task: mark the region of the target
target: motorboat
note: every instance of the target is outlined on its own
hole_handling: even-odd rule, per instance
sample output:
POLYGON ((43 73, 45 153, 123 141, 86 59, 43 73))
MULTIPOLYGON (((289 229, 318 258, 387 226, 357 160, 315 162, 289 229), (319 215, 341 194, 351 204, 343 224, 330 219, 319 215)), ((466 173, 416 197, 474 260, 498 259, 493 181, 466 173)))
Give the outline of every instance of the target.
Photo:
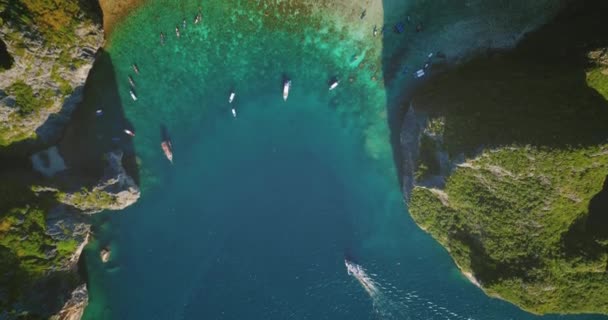
POLYGON ((137 65, 138 64, 132 64, 132 67, 134 71, 138 76, 139 74, 139 69, 137 65))
POLYGON ((132 131, 128 129, 124 129, 124 131, 123 129, 124 133, 132 137, 135 137, 135 133, 132 131))
POLYGON ((284 84, 283 93, 283 97, 284 101, 286 101, 288 97, 290 88, 291 86, 291 80, 285 80, 284 84))
POLYGON ((334 89, 338 86, 339 82, 338 80, 333 80, 335 81, 332 81, 329 87, 329 89, 330 91, 334 89))
POLYGON ((378 33, 377 28, 377 27, 378 26, 374 25, 373 30, 373 36, 376 37, 377 35, 377 31, 378 33))
POLYGON ((134 89, 136 86, 133 78, 129 75, 128 78, 129 83, 134 89))
POLYGON ((197 24, 201 22, 202 18, 202 14, 199 12, 196 16, 194 22, 194 24, 197 24))
POLYGON ((170 140, 166 139, 161 142, 161 147, 167 159, 172 163, 173 163, 173 156, 172 149, 172 145, 170 140))
POLYGON ((417 69, 415 76, 416 78, 420 78, 424 76, 425 75, 425 71, 422 69, 418 70, 417 69))
POLYGON ((182 25, 183 29, 186 29, 187 24, 186 19, 183 19, 182 25))
POLYGON ((176 26, 175 29, 175 31, 177 38, 180 38, 180 31, 178 26, 176 26))
POLYGON ((130 95, 133 100, 136 101, 137 101, 137 97, 134 91, 132 90, 133 89, 129 90, 130 95))
POLYGON ((234 108, 232 108, 231 111, 234 118, 236 118, 236 109, 234 108))
POLYGON ((235 97, 235 93, 236 92, 232 91, 229 96, 229 103, 232 103, 235 97))

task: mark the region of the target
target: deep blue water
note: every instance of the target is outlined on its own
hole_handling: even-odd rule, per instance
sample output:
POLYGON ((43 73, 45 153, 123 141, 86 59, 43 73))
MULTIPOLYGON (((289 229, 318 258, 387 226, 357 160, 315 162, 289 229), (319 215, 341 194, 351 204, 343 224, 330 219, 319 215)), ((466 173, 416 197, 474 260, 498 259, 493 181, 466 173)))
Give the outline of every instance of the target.
MULTIPOLYGON (((402 199, 390 143, 386 107, 388 96, 382 83, 381 40, 314 19, 291 15, 271 25, 263 18, 270 7, 257 7, 251 2, 205 2, 203 24, 192 25, 199 1, 158 1, 151 1, 125 21, 113 35, 108 50, 114 66, 125 113, 138 135, 132 141, 137 151, 143 193, 139 203, 123 211, 103 214, 99 219, 95 241, 87 250, 91 299, 85 319, 536 319, 508 303, 487 297, 461 275, 446 251, 412 222, 402 199), (346 273, 345 256, 362 266, 379 291, 369 295, 356 279, 346 273), (166 125, 173 140, 175 160, 171 166, 160 151, 159 126, 166 125), (288 101, 281 100, 282 77, 290 77, 294 83, 288 101), (126 79, 129 74, 135 77, 139 99, 131 102, 126 79), (99 246, 111 245, 112 260, 102 265, 98 257, 99 246), (237 118, 231 117, 227 94, 233 87, 236 91, 237 118), (177 40, 173 30, 185 16, 189 23, 177 40), (336 90, 328 92, 327 81, 335 75, 342 81, 336 90), (310 27, 288 30, 301 20, 311 19, 310 27), (158 32, 165 31, 168 44, 159 46, 158 32), (142 74, 134 76, 129 65, 137 62, 142 74)), ((425 45, 433 47, 439 40, 435 38, 425 45)), ((593 319, 582 315, 571 319, 593 319)))

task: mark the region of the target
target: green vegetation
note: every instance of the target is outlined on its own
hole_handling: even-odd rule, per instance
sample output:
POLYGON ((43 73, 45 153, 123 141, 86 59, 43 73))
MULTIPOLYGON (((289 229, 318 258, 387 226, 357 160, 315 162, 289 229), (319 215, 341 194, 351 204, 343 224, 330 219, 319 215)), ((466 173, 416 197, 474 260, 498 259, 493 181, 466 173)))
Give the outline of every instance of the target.
MULTIPOLYGON (((448 151, 450 155, 468 154, 469 159, 450 175, 443 190, 414 187, 409 205, 410 212, 417 223, 445 246, 461 269, 474 275, 488 294, 500 297, 534 313, 608 313, 608 238, 607 219, 601 205, 591 205, 608 192, 604 183, 608 174, 608 79, 604 65, 586 58, 589 52, 606 52, 607 41, 602 33, 608 22, 594 5, 605 6, 601 2, 591 0, 582 5, 575 3, 553 22, 529 36, 514 51, 479 57, 432 79, 419 90, 413 100, 416 108, 444 120, 442 145, 434 145, 448 151)), ((431 149, 423 137, 421 163, 428 167, 425 153, 431 149)), ((441 132, 441 126, 428 125, 439 129, 426 132, 441 132)))
POLYGON ((0 278, 0 292, 4 292, 8 298, 0 300, 0 310, 11 310, 16 303, 23 304, 29 286, 40 281, 49 274, 51 270, 56 269, 66 264, 76 248, 75 240, 58 241, 46 234, 46 212, 55 202, 51 195, 34 193, 23 180, 16 176, 9 175, 1 177, 3 182, 0 186, 0 196, 3 200, 0 204, 0 274, 7 275, 0 278))
POLYGON ((90 191, 83 187, 79 192, 72 193, 68 194, 69 193, 58 192, 56 195, 56 199, 61 202, 68 204, 82 210, 91 210, 108 209, 115 205, 117 201, 115 196, 102 190, 94 190, 90 191))
POLYGON ((450 250, 451 255, 461 268, 474 274, 488 293, 497 295, 535 313, 560 312, 593 312, 608 313, 608 275, 605 270, 608 263, 608 246, 603 235, 590 231, 586 223, 590 199, 601 190, 608 170, 608 145, 572 150, 543 150, 535 148, 503 149, 486 153, 470 163, 468 167, 458 169, 449 179, 444 191, 448 198, 442 203, 440 196, 424 188, 414 188, 410 208, 414 220, 450 250))
POLYGON ((48 94, 44 94, 42 98, 38 98, 36 97, 32 88, 24 82, 20 80, 10 85, 6 90, 8 94, 15 96, 16 104, 19 110, 18 112, 21 116, 25 116, 38 111, 46 106, 50 103, 50 99, 47 98, 48 94))
POLYGON ((608 100, 608 67, 597 66, 591 69, 587 74, 587 84, 591 87, 595 89, 599 93, 606 99, 608 100))
POLYGON ((439 161, 437 157, 437 153, 439 149, 438 143, 432 138, 426 134, 422 134, 420 141, 419 157, 417 169, 415 175, 416 180, 419 181, 430 175, 436 175, 440 173, 440 165, 439 161))

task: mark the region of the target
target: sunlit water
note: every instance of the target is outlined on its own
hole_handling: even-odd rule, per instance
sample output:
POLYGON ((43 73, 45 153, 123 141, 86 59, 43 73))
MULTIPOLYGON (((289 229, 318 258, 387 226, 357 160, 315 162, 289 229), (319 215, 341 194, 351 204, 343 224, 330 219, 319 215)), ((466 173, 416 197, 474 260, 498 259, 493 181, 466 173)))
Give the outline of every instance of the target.
MULTIPOLYGON (((151 1, 122 24, 113 35, 109 49, 125 112, 136 134, 133 142, 139 158, 143 195, 138 203, 124 211, 101 216, 95 241, 87 251, 91 299, 85 319, 529 319, 536 318, 507 303, 489 298, 462 277, 446 251, 412 222, 403 203, 390 146, 386 106, 388 97, 382 84, 382 40, 315 19, 307 28, 290 29, 300 17, 273 25, 254 1, 204 3, 202 24, 193 25, 199 1, 151 1), (172 138, 175 158, 172 166, 163 156, 160 146, 160 125, 166 126, 172 138), (113 250, 112 260, 103 266, 98 258, 99 246, 108 244, 113 250), (294 82, 288 101, 282 100, 282 81, 286 76, 294 82), (138 101, 132 101, 128 92, 127 75, 134 76, 138 101), (348 275, 345 255, 360 267, 361 273, 348 275), (328 91, 328 81, 335 75, 341 82, 334 91, 328 91), (165 47, 158 44, 161 30, 167 35, 165 47), (227 102, 231 88, 237 93, 232 106, 227 102), (141 75, 135 75, 129 65, 137 62, 141 75), (173 28, 179 24, 181 37, 177 39, 173 28), (237 117, 233 118, 229 108, 236 107, 237 117), (182 18, 188 19, 183 29, 182 18)), ((117 128, 116 136, 128 140, 117 128)))

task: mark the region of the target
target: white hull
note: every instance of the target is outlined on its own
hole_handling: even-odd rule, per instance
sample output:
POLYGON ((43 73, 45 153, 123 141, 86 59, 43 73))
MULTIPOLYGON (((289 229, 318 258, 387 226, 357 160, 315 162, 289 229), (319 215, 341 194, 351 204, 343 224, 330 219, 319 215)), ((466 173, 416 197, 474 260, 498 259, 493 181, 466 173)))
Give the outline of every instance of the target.
POLYGON ((288 98, 290 88, 291 84, 291 81, 289 80, 285 82, 283 92, 283 98, 285 102, 288 98))
POLYGON ((130 95, 134 101, 137 101, 137 97, 133 91, 131 89, 130 91, 130 95))
POLYGON ((233 107, 231 110, 233 117, 237 118, 236 117, 236 111, 233 107))
POLYGON ((236 93, 232 92, 229 97, 229 103, 232 103, 235 97, 235 94, 236 93))
POLYGON ((329 88, 330 91, 333 90, 338 86, 339 82, 337 81, 333 83, 332 83, 330 87, 329 88))

